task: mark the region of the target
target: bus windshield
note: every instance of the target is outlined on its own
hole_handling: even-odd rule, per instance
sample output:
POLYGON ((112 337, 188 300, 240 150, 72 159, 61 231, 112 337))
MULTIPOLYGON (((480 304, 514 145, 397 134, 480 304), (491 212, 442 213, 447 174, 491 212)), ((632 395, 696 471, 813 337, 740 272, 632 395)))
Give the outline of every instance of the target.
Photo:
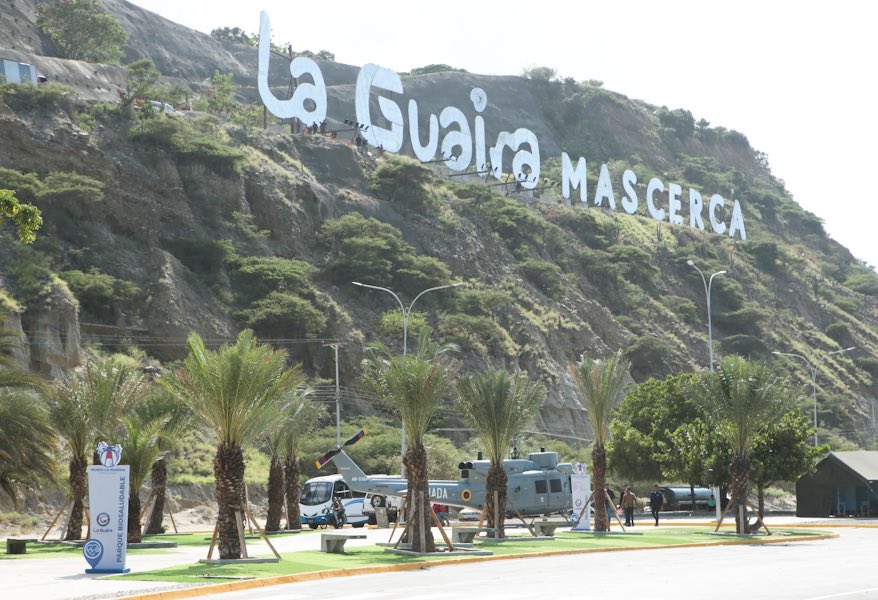
POLYGON ((305 485, 301 494, 300 501, 301 504, 310 506, 319 505, 329 501, 331 497, 333 486, 332 482, 308 482, 305 485))

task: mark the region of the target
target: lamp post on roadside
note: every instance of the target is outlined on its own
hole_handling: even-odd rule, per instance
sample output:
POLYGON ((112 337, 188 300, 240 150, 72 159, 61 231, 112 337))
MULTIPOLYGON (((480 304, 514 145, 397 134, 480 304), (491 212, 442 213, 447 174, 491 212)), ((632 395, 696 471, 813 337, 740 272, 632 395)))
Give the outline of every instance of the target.
POLYGON ((708 337, 709 359, 709 371, 713 372, 714 368, 713 354, 712 335, 711 306, 711 294, 712 282, 715 276, 726 274, 727 270, 721 270, 710 275, 709 279, 706 279, 704 273, 696 266, 692 260, 687 260, 687 264, 695 269, 701 277, 703 283, 706 296, 708 323, 708 337))
MULTIPOLYGON (((400 307, 403 318, 404 337, 403 338, 403 356, 407 355, 407 343, 408 321, 414 305, 420 297, 429 292, 466 285, 466 282, 461 282, 428 288, 420 292, 415 297, 406 309, 402 301, 396 293, 389 288, 371 285, 353 281, 352 284, 360 287, 378 290, 386 292, 393 296, 398 303, 400 307)), ((401 453, 404 457, 406 446, 406 438, 404 425, 401 426, 402 432, 401 453)), ((405 467, 401 462, 401 474, 405 477, 405 467)))
POLYGON ((811 374, 812 384, 813 412, 814 434, 814 446, 818 446, 818 440, 817 393, 816 385, 817 369, 817 364, 822 363, 824 359, 830 356, 847 352, 854 350, 855 346, 823 354, 814 364, 804 356, 794 353, 788 353, 773 351, 772 354, 775 355, 793 357, 800 359, 805 362, 809 369, 811 374))

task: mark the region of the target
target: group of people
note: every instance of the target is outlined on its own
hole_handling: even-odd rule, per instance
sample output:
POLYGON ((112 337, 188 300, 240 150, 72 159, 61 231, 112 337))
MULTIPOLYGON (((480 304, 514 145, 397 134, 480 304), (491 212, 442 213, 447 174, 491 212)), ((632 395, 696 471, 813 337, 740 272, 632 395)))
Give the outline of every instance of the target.
MULTIPOLYGON (((615 505, 615 494, 606 484, 604 490, 606 496, 608 520, 608 530, 609 528, 610 516, 615 512, 618 514, 624 514, 625 520, 625 526, 635 526, 634 513, 637 506, 637 498, 634 492, 629 485, 624 485, 621 495, 619 503, 615 505)), ((649 494, 649 504, 652 515, 655 521, 655 526, 659 525, 659 513, 662 509, 664 502, 664 495, 659 491, 657 483, 649 494)))

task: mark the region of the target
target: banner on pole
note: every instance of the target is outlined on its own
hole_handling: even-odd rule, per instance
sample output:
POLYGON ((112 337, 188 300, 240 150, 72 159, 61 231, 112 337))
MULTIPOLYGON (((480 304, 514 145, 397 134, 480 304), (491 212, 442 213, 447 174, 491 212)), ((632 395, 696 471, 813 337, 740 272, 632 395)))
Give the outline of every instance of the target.
POLYGON ((591 503, 589 500, 591 496, 591 478, 587 473, 584 465, 578 463, 575 468, 575 472, 571 477, 571 488, 573 513, 572 518, 575 525, 572 531, 591 531, 590 521, 591 503))
POLYGON ((102 463, 109 466, 93 465, 88 467, 90 531, 90 537, 83 548, 83 555, 91 567, 85 573, 124 573, 130 571, 125 567, 127 551, 127 530, 130 466, 117 464, 122 449, 117 446, 107 448, 103 454, 99 448, 102 463), (116 456, 105 461, 106 455, 115 452, 116 456))

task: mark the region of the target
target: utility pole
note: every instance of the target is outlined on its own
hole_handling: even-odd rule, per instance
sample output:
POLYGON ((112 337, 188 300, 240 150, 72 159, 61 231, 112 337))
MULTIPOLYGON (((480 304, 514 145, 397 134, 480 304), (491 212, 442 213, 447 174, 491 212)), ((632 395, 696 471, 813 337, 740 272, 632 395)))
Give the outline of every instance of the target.
POLYGON ((337 448, 341 448, 340 439, 340 391, 339 368, 339 364, 338 353, 341 342, 333 342, 331 343, 323 344, 323 347, 328 347, 332 348, 334 352, 335 372, 335 392, 336 414, 337 436, 337 448))

